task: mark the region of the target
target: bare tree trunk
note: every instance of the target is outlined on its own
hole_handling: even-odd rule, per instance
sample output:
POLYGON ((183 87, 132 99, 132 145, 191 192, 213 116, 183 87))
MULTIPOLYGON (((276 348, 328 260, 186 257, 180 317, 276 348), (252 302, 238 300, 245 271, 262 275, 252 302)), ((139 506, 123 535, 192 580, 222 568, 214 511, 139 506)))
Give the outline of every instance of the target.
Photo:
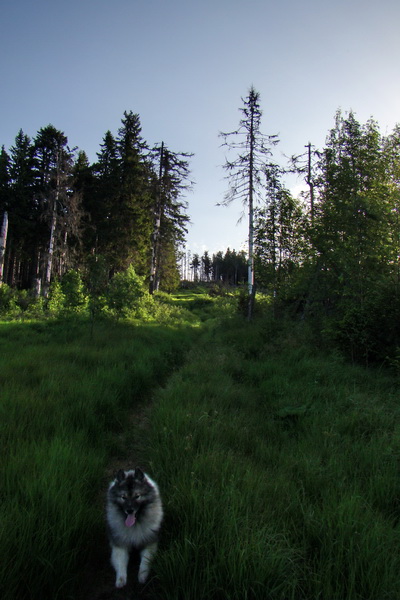
POLYGON ((8 226, 8 214, 6 210, 3 216, 3 220, 1 228, 0 237, 0 286, 3 282, 4 264, 6 246, 7 242, 8 226))
POLYGON ((56 206, 56 202, 54 202, 53 209, 51 226, 48 253, 46 269, 45 278, 43 288, 43 294, 46 298, 49 292, 51 277, 53 259, 54 249, 55 232, 56 228, 57 220, 56 206))
POLYGON ((68 269, 68 232, 66 231, 64 232, 63 241, 63 247, 62 252, 60 257, 59 268, 59 277, 61 278, 65 273, 68 269))
POLYGON ((41 268, 40 270, 41 260, 41 252, 35 247, 33 255, 33 261, 32 276, 31 285, 35 298, 39 298, 41 294, 41 278, 40 274, 41 268))

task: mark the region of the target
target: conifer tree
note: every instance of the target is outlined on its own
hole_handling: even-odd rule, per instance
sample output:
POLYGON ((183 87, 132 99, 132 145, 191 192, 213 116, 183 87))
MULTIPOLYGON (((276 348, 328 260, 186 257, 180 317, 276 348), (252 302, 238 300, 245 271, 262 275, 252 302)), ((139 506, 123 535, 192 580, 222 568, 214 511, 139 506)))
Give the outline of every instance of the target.
POLYGON ((40 129, 35 139, 36 198, 40 211, 40 221, 44 226, 44 234, 40 241, 41 246, 40 253, 42 258, 40 266, 39 274, 43 289, 43 294, 47 297, 53 272, 61 276, 70 267, 68 253, 70 235, 79 240, 81 214, 79 204, 79 200, 73 193, 73 153, 67 146, 68 140, 64 133, 58 130, 52 124, 40 129))
POLYGON ((199 278, 200 258, 198 254, 199 253, 194 253, 192 259, 190 266, 193 271, 193 277, 195 282, 196 282, 200 279, 199 278))
POLYGON ((202 266, 206 282, 207 281, 209 281, 211 276, 212 270, 212 263, 208 251, 205 251, 201 259, 202 263, 202 266))
POLYGON ((38 206, 35 197, 35 170, 34 147, 30 138, 21 129, 16 136, 14 145, 10 148, 10 171, 11 183, 9 209, 9 228, 7 253, 5 267, 7 283, 24 287, 30 286, 38 264, 37 241, 38 206))
POLYGON ((98 160, 92 167, 95 178, 92 193, 84 194, 84 207, 89 216, 87 244, 87 250, 93 254, 109 255, 109 263, 112 263, 112 257, 115 253, 114 246, 113 213, 118 203, 118 197, 120 185, 120 167, 116 141, 112 133, 108 130, 105 134, 97 154, 98 160))
POLYGON ((0 154, 0 214, 9 208, 10 198, 11 179, 10 170, 11 163, 10 158, 3 144, 0 154))
POLYGON ((142 275, 147 273, 150 250, 150 238, 153 225, 151 215, 152 202, 149 182, 150 172, 150 163, 147 159, 148 149, 141 135, 141 128, 139 115, 125 111, 118 133, 116 142, 120 176, 119 191, 111 210, 110 221, 113 233, 112 248, 116 270, 124 268, 133 263, 137 272, 142 275))
POLYGON ((153 157, 159 155, 159 173, 157 186, 154 195, 154 226, 152 238, 152 250, 149 292, 153 293, 159 286, 161 278, 161 256, 165 256, 168 251, 172 253, 176 260, 178 246, 183 243, 189 219, 186 213, 187 205, 183 197, 184 192, 191 188, 192 183, 189 179, 190 172, 188 160, 193 154, 172 152, 162 143, 160 148, 153 149, 153 157))
POLYGON ((326 274, 331 273, 340 285, 341 295, 345 291, 362 301, 368 289, 368 282, 373 277, 380 275, 388 262, 387 257, 390 217, 390 184, 387 174, 380 133, 375 122, 371 120, 364 125, 359 123, 351 111, 345 118, 339 110, 335 120, 335 126, 330 133, 321 163, 324 182, 324 187, 321 195, 315 233, 315 245, 326 266, 326 274))
POLYGON ((238 129, 232 132, 220 134, 229 150, 238 150, 238 156, 232 160, 226 159, 224 167, 228 173, 229 189, 222 204, 229 205, 234 199, 240 199, 248 208, 249 229, 248 246, 248 291, 249 295, 248 318, 252 317, 252 311, 254 287, 254 206, 257 198, 260 194, 264 184, 264 179, 267 161, 272 155, 271 147, 278 142, 276 135, 266 135, 261 132, 261 119, 262 113, 259 102, 259 94, 256 90, 252 86, 247 97, 243 102, 244 106, 240 110, 243 115, 238 129), (233 137, 234 141, 230 141, 233 137))
POLYGON ((0 286, 3 282, 4 272, 4 266, 8 229, 8 211, 10 199, 10 185, 11 181, 10 174, 10 158, 3 145, 0 154, 0 286))

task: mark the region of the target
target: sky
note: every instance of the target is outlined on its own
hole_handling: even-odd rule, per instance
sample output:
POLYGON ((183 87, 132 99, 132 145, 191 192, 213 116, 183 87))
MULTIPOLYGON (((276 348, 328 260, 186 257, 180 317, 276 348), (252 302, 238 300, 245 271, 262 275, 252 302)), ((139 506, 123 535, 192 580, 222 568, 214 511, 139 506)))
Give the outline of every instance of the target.
MULTIPOLYGON (((279 134, 280 143, 273 152, 278 164, 286 164, 285 156, 301 154, 308 142, 322 149, 337 110, 353 111, 362 124, 372 117, 377 121, 383 134, 389 133, 400 120, 400 0, 302 0, 68 0, 0 0, 0 144, 9 150, 20 128, 33 139, 39 129, 51 123, 68 137, 69 146, 84 150, 93 163, 107 129, 116 135, 124 112, 132 110, 140 116, 143 138, 151 145, 163 141, 171 151, 195 153, 190 164, 195 186, 186 197, 190 219, 187 248, 193 253, 246 249, 246 217, 238 224, 243 208, 238 200, 227 207, 219 206, 228 188, 223 167, 226 156, 219 133, 237 129, 241 115, 239 110, 252 85, 259 94, 262 112, 261 131, 266 134, 279 134)), ((301 180, 292 177, 285 184, 295 192, 301 185, 301 180)))

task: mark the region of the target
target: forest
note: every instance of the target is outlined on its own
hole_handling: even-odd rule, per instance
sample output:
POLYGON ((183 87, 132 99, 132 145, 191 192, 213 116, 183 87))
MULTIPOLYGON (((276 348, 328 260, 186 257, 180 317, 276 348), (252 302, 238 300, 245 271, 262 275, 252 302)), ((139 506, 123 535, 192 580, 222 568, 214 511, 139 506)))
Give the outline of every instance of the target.
POLYGON ((191 186, 188 160, 189 154, 171 152, 165 144, 151 149, 141 136, 140 115, 125 111, 117 135, 107 131, 100 146, 97 163, 90 165, 85 151, 69 148, 67 136, 52 125, 41 128, 33 140, 20 129, 9 152, 2 148, 0 160, 0 211, 2 216, 8 214, 8 234, 2 261, 2 281, 11 287, 36 290, 37 294, 48 295, 50 283, 72 269, 78 270, 87 276, 91 263, 103 260, 108 277, 132 265, 138 274, 152 280, 152 288, 157 289, 161 278, 166 287, 180 281, 177 266, 177 248, 183 241, 188 219, 183 191, 191 186))
MULTIPOLYGON (((255 197, 253 227, 255 289, 272 295, 277 311, 310 321, 326 342, 341 349, 353 360, 362 362, 396 360, 399 343, 400 162, 400 126, 385 136, 381 134, 378 123, 372 119, 363 124, 358 122, 354 113, 337 111, 323 149, 316 149, 309 142, 303 155, 292 156, 282 168, 274 159, 272 148, 279 144, 275 136, 264 136, 261 132, 261 109, 253 89, 243 103, 244 124, 248 124, 249 104, 254 93, 257 120, 254 132, 254 155, 251 184, 249 188, 248 148, 249 135, 235 147, 242 151, 237 160, 226 164, 229 171, 238 166, 227 197, 239 197, 247 204, 250 190, 255 197), (306 190, 295 199, 284 184, 286 173, 297 173, 306 190)), ((132 268, 152 294, 156 290, 173 291, 182 279, 215 283, 220 286, 244 285, 247 279, 248 254, 229 249, 214 254, 190 255, 184 248, 188 222, 186 194, 193 184, 190 178, 190 153, 173 152, 165 144, 151 149, 142 137, 139 115, 125 111, 117 134, 106 131, 94 164, 90 164, 84 151, 69 148, 66 135, 51 125, 42 128, 33 140, 20 130, 8 152, 3 146, 0 157, 0 212, 2 228, 0 261, 3 305, 13 292, 18 301, 18 289, 30 298, 47 297, 69 271, 77 273, 88 290, 99 292, 99 279, 105 287, 115 274, 132 268)))

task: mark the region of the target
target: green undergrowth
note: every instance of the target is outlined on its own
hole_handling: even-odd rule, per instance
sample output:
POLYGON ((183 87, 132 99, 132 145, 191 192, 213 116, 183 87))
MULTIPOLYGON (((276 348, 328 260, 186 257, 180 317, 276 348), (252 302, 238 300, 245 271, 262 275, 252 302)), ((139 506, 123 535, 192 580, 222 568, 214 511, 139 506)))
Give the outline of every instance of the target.
POLYGON ((3 600, 57 598, 71 598, 89 547, 103 539, 104 521, 101 504, 93 501, 100 495, 106 467, 115 450, 119 433, 125 430, 128 416, 139 403, 149 398, 153 389, 164 384, 170 373, 180 365, 196 333, 196 329, 183 323, 172 325, 141 324, 128 321, 99 321, 93 329, 89 321, 76 319, 23 323, 9 322, 0 324, 0 364, 1 384, 0 419, 0 596, 3 600))
POLYGON ((394 376, 345 364, 337 357, 322 356, 304 340, 304 332, 261 318, 250 324, 234 318, 218 328, 209 331, 191 352, 188 362, 170 379, 166 388, 159 391, 152 411, 149 456, 164 497, 166 514, 162 545, 155 564, 154 597, 172 600, 255 600, 340 600, 395 599, 400 597, 400 525, 400 489, 399 466, 400 453, 399 384, 394 376))

